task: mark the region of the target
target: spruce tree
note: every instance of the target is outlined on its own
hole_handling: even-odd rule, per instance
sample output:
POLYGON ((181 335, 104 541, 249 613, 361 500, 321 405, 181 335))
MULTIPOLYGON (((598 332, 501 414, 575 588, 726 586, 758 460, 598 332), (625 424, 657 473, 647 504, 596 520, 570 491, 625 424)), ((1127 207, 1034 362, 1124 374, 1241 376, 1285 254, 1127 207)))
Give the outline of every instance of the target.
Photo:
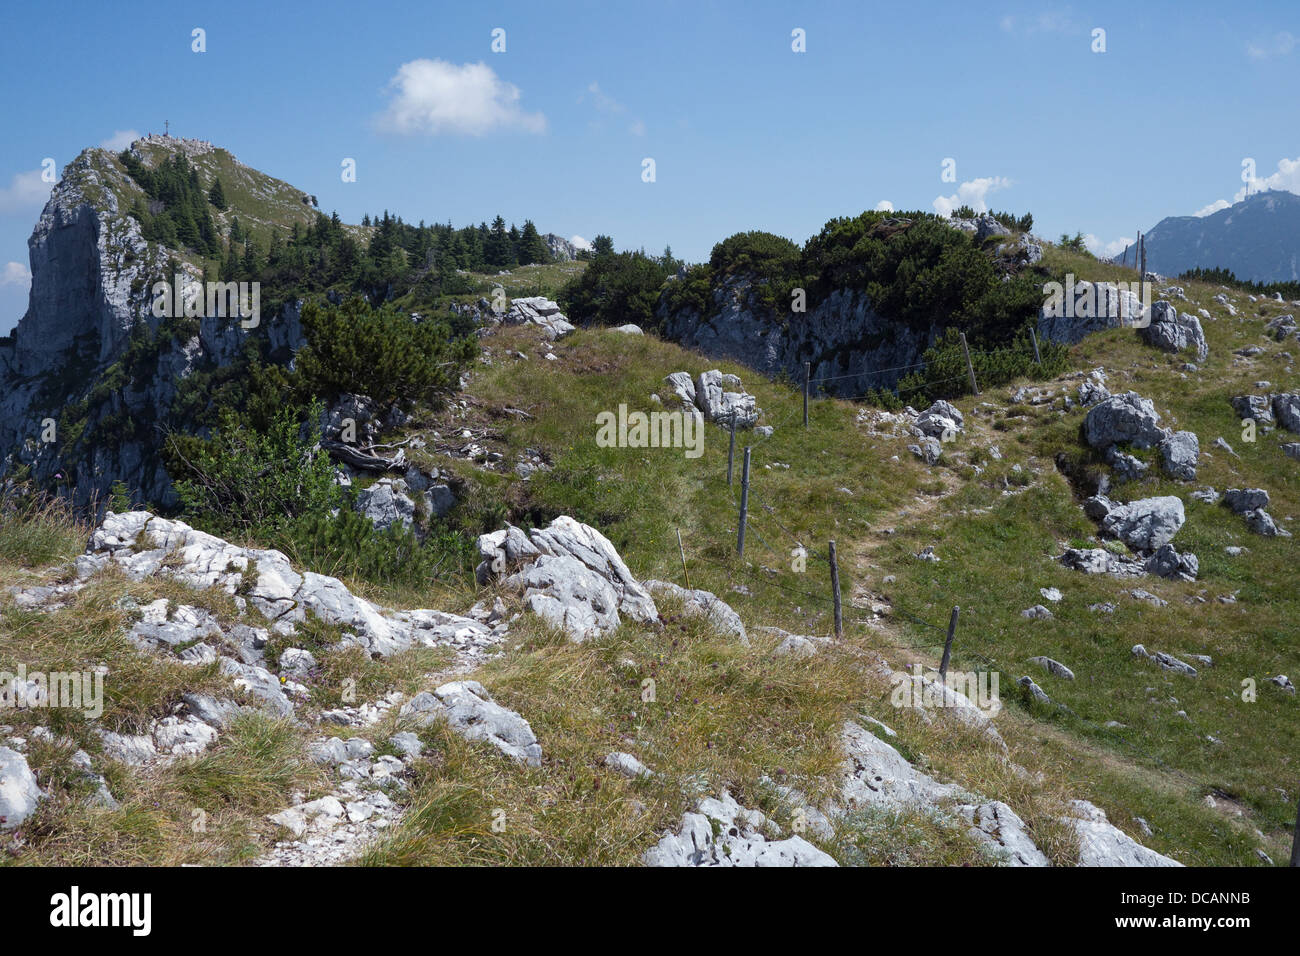
POLYGON ((549 249, 545 241, 540 235, 534 223, 527 219, 521 234, 518 261, 522 264, 547 263, 551 258, 549 249))
POLYGON ((224 211, 227 207, 227 202, 221 181, 219 177, 214 179, 213 184, 209 191, 208 200, 216 209, 224 211))

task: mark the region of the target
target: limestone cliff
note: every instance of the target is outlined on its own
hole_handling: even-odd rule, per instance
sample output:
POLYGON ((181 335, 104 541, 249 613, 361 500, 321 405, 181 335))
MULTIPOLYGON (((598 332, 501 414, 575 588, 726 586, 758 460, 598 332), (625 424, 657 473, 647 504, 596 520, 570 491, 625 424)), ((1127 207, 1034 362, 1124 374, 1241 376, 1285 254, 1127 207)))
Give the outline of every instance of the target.
POLYGON ((773 378, 783 374, 801 383, 806 362, 811 363, 812 380, 827 379, 821 387, 827 393, 845 396, 861 395, 869 388, 892 388, 905 373, 902 367, 915 365, 943 330, 937 324, 921 331, 878 315, 863 290, 837 289, 805 313, 779 314, 757 301, 753 279, 733 275, 712 291, 713 309, 705 316, 689 308, 671 314, 661 305, 665 336, 705 355, 742 362, 773 378))
MULTIPOLYGON (((134 202, 148 200, 114 153, 98 148, 86 150, 64 169, 28 241, 32 283, 28 309, 10 338, 0 341, 0 480, 27 473, 41 486, 84 504, 104 499, 113 483, 121 479, 139 500, 168 505, 175 497, 156 450, 178 382, 199 368, 229 365, 248 336, 261 335, 283 353, 296 349, 302 340, 294 306, 248 330, 231 318, 202 318, 168 331, 153 313, 153 285, 179 272, 198 280, 203 265, 196 256, 143 239, 139 222, 129 213, 134 202)), ((132 152, 150 166, 176 151, 221 166, 222 177, 256 179, 258 195, 280 200, 256 210, 237 210, 246 222, 278 221, 294 206, 284 197, 301 193, 240 164, 229 154, 197 140, 149 137, 132 144, 132 152)))

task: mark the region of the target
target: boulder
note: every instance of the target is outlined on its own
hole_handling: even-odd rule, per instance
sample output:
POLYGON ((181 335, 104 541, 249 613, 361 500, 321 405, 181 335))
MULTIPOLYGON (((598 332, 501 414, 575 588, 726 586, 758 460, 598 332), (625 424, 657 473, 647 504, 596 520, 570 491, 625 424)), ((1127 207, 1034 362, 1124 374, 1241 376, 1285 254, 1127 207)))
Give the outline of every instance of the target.
POLYGON ((578 641, 594 631, 606 631, 618 626, 620 613, 644 623, 658 620, 658 611, 649 592, 633 576, 611 543, 598 531, 567 516, 559 516, 545 529, 534 529, 527 534, 512 526, 477 539, 481 562, 476 572, 483 583, 520 565, 524 567, 507 578, 507 584, 523 594, 527 605, 567 630, 578 641), (540 564, 540 568, 530 574, 530 570, 540 564), (546 557, 560 560, 542 561, 546 557))
POLYGON ((1278 393, 1272 396, 1272 409, 1278 423, 1282 427, 1291 432, 1300 433, 1300 393, 1278 393))
POLYGON ((1103 383, 1089 379, 1080 384, 1077 394, 1078 404, 1084 407, 1091 407, 1111 397, 1111 393, 1103 383))
POLYGON ((1264 536, 1291 537, 1291 533, 1279 526, 1268 512, 1261 508, 1244 514, 1244 518, 1248 528, 1255 533, 1264 536))
POLYGON ((381 426, 379 403, 365 395, 344 393, 322 415, 322 437, 331 441, 354 445, 370 445, 377 439, 381 426))
POLYGON ((1150 324, 1138 330, 1144 342, 1168 352, 1178 352, 1194 347, 1199 361, 1205 361, 1208 356, 1208 346, 1199 319, 1189 314, 1179 314, 1174 306, 1163 299, 1152 306, 1150 324))
POLYGON ((1266 490, 1257 488, 1248 488, 1246 489, 1229 489, 1225 491, 1222 500, 1224 505, 1237 514, 1243 515, 1256 510, 1266 508, 1270 502, 1270 496, 1266 490))
POLYGON ((1150 652, 1141 644, 1137 644, 1131 649, 1131 653, 1136 657, 1153 661, 1159 665, 1162 669, 1174 671, 1192 677, 1197 676, 1197 670, 1190 665, 1164 652, 1150 652))
POLYGON ((1042 688, 1030 677, 1026 675, 1021 677, 1017 682, 1018 686, 1024 688, 1031 696, 1036 701, 1046 704, 1051 704, 1052 702, 1050 698, 1042 688))
POLYGON ((918 443, 909 445, 908 450, 928 466, 934 466, 942 456, 943 449, 939 440, 932 437, 920 438, 918 443))
POLYGON ((618 628, 620 621, 618 610, 619 597, 610 581, 573 557, 547 554, 540 557, 526 568, 507 579, 506 583, 523 594, 526 606, 577 641, 618 628))
POLYGON ((1041 656, 1030 658, 1030 662, 1038 665, 1048 672, 1063 679, 1074 681, 1075 676, 1072 670, 1063 664, 1049 657, 1041 656))
POLYGON ((1116 444, 1128 444, 1138 448, 1147 448, 1156 446, 1166 437, 1167 431, 1159 426, 1160 417, 1150 399, 1142 398, 1137 392, 1132 391, 1113 396, 1090 409, 1085 419, 1084 430, 1085 439, 1090 446, 1100 450, 1116 444))
POLYGON ((640 761, 633 755, 623 752, 614 752, 606 755, 603 760, 603 764, 608 768, 621 775, 631 779, 652 776, 652 772, 640 761))
POLYGON ((1011 807, 999 800, 976 806, 966 804, 955 807, 954 812, 970 823, 969 835, 977 839, 995 846, 1007 856, 1007 865, 1025 867, 1046 867, 1050 865, 1048 858, 1038 849, 1029 835, 1027 826, 1011 807))
POLYGON ((1199 458, 1199 440, 1192 431, 1178 431, 1161 441, 1159 448, 1164 471, 1173 478, 1185 481, 1194 481, 1196 477, 1196 470, 1199 458))
POLYGON ((531 324, 540 327, 548 340, 554 340, 573 332, 575 328, 563 315, 558 304, 541 296, 512 299, 509 309, 503 319, 503 324, 514 325, 531 324))
POLYGON ((707 798, 698 802, 697 811, 683 816, 678 832, 665 834, 657 845, 644 853, 643 862, 650 867, 784 867, 811 866, 832 867, 838 865, 834 859, 796 834, 780 841, 771 839, 762 831, 768 821, 762 813, 742 807, 724 789, 720 799, 707 798))
POLYGON ((964 429, 964 419, 962 413, 947 401, 939 400, 934 403, 917 417, 916 425, 926 436, 943 440, 949 440, 964 429))
POLYGON ((1162 496, 1140 500, 1117 506, 1110 510, 1102 521, 1102 531, 1123 541, 1132 549, 1139 552, 1152 552, 1169 543, 1186 520, 1182 500, 1173 496, 1162 496))
POLYGON ((716 369, 699 374, 695 381, 695 403, 707 421, 729 426, 734 422, 737 428, 752 428, 756 423, 762 411, 757 408, 755 397, 743 391, 741 380, 733 375, 725 375, 716 369), (725 391, 728 386, 737 391, 725 391))
POLYGON ((681 401, 688 411, 696 408, 696 392, 694 380, 688 372, 673 372, 664 379, 674 393, 681 401))
POLYGON ((1298 328, 1295 318, 1290 313, 1276 317, 1268 322, 1265 327, 1265 334, 1279 342, 1296 335, 1298 328))
POLYGON ((1274 420, 1271 403, 1266 397, 1257 395, 1244 395, 1234 397, 1231 401, 1232 406, 1238 417, 1243 420, 1251 419, 1260 424, 1273 424, 1274 420))
POLYGON ((1145 572, 1164 578, 1187 580, 1195 580, 1199 572, 1199 561, 1195 554, 1189 553, 1180 555, 1169 543, 1158 549, 1144 564, 1145 572))
POLYGON ((468 740, 485 741, 516 761, 531 766, 541 766, 542 750, 527 721, 518 714, 497 704, 481 684, 474 681, 458 681, 441 685, 431 693, 424 692, 415 696, 400 709, 399 717, 416 726, 425 726, 437 720, 446 720, 451 729, 468 740))
POLYGON ((0 831, 15 829, 34 813, 38 803, 44 796, 23 754, 6 747, 0 747, 0 831))
POLYGON ((403 479, 382 478, 360 492, 355 499, 354 509, 369 520, 380 530, 385 530, 396 523, 411 528, 415 520, 415 502, 407 495, 408 485, 403 479))
POLYGON ((1081 839, 1078 865, 1082 867, 1181 867, 1180 863, 1141 845, 1108 822, 1105 812, 1086 800, 1075 800, 1070 802, 1072 814, 1067 820, 1081 839))

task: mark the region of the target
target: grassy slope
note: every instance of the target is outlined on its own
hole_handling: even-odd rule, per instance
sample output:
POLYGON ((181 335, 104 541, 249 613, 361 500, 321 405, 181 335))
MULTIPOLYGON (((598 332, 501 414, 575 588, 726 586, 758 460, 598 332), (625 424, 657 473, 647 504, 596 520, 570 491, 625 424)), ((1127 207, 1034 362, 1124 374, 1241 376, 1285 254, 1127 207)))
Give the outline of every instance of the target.
MULTIPOLYGON (((807 433, 798 425, 799 395, 733 365, 779 429, 755 449, 748 561, 734 559, 735 508, 725 482, 726 434, 711 427, 704 457, 690 462, 679 451, 596 448, 594 414, 623 402, 646 411, 666 372, 717 366, 665 343, 601 332, 582 332, 556 347, 557 362, 508 357, 509 341, 490 340, 495 362, 470 388, 483 404, 533 410, 537 421, 500 423, 508 448, 543 447, 555 455, 556 471, 534 482, 525 502, 597 523, 615 541, 638 574, 683 581, 674 530, 683 529, 693 585, 718 591, 749 620, 816 634, 829 630, 826 565, 811 560, 806 575, 790 573, 789 548, 798 540, 819 556, 832 536, 839 540, 843 592, 892 604, 932 624, 943 624, 953 604, 963 607, 955 660, 972 669, 990 660, 1002 674, 1003 696, 1015 698, 1014 679, 1030 673, 1069 713, 1017 703, 1002 719, 1010 734, 1048 763, 1062 762, 1071 794, 1093 798, 1134 834, 1141 816, 1156 830, 1147 842, 1190 863, 1254 863, 1257 843, 1276 859, 1285 855, 1294 808, 1295 698, 1278 692, 1265 677, 1295 671, 1297 594, 1287 561, 1293 541, 1255 537, 1227 510, 1190 499, 1194 487, 1264 486, 1273 494, 1272 514, 1283 519, 1300 509, 1294 464, 1278 450, 1283 433, 1244 443, 1228 400, 1265 378, 1277 389, 1295 386, 1279 345, 1251 363, 1235 359, 1231 351, 1262 339, 1262 322, 1279 310, 1232 294, 1241 318, 1231 319, 1210 300, 1220 290, 1193 284, 1184 311, 1209 308, 1210 359, 1198 374, 1179 371, 1188 357, 1164 356, 1123 329, 1090 338, 1075 349, 1075 369, 1108 368, 1112 391, 1133 388, 1154 399, 1167 424, 1196 431, 1202 443, 1201 481, 1189 486, 1157 478, 1123 489, 1124 497, 1179 494, 1189 517, 1175 544, 1201 556, 1201 579, 1189 584, 1150 579, 1129 583, 1068 572, 1050 559, 1070 543, 1083 544, 1096 533, 1051 462, 1058 450, 1078 452, 1082 410, 1010 405, 1012 387, 960 402, 973 432, 948 449, 945 464, 931 472, 912 459, 901 440, 864 439, 848 403, 817 401, 807 433), (1189 680, 1134 661, 1129 648, 1136 643, 1178 654, 1211 654, 1216 664, 1189 680), (1051 622, 1030 622, 1019 616, 1051 585, 1066 593, 1051 622), (1071 684, 1044 674, 1026 660, 1041 653, 1064 660, 1080 677, 1071 684), (1156 609, 1126 595, 1139 585, 1171 602, 1156 609), (944 560, 932 566, 910 556, 932 544, 944 560), (1219 434, 1235 445, 1240 461, 1211 446, 1219 434), (1259 685, 1255 703, 1240 699, 1244 677, 1259 685), (1117 602, 1113 616, 1088 612, 1088 604, 1117 602), (1000 444, 1001 463, 972 451, 1000 444), (1234 542, 1251 550, 1233 559, 1222 550, 1234 542), (967 464, 976 460, 987 469, 976 479, 967 464), (1236 591, 1235 605, 1216 600, 1236 591)), ((850 624, 851 637, 868 647, 933 642, 938 634, 897 613, 884 632, 850 624)), ((1124 278, 1123 271, 1053 251, 1081 277, 1124 278)), ((888 650, 890 660, 933 663, 938 648, 888 650)), ((871 615, 849 608, 850 621, 871 615)))
MULTIPOLYGON (((969 428, 933 470, 919 464, 899 439, 868 436, 852 403, 818 399, 805 432, 796 390, 649 338, 583 330, 555 345, 553 362, 530 329, 504 329, 484 341, 491 359, 471 376, 466 408, 424 419, 424 431, 490 424, 508 464, 525 447, 544 449, 555 469, 528 482, 441 460, 468 481, 467 505, 507 502, 521 524, 566 512, 602 528, 638 575, 684 582, 675 531, 682 530, 691 584, 723 595, 751 625, 770 624, 808 635, 830 631, 825 541, 839 542, 846 640, 805 662, 771 656, 776 638, 754 632, 750 649, 718 636, 666 603, 663 632, 632 626, 580 645, 565 642, 526 615, 515 622, 507 652, 473 675, 531 722, 547 754, 543 767, 525 770, 436 728, 423 734, 434 752, 411 787, 412 812, 394 834, 365 857, 372 863, 631 863, 700 793, 725 787, 789 825, 790 812, 764 777, 825 796, 834 778, 836 730, 841 720, 865 712, 894 726, 903 753, 938 775, 1012 804, 1054 861, 1069 863, 1075 848, 1055 819, 1068 797, 1088 797, 1141 841, 1188 863, 1256 864, 1255 847, 1284 860, 1295 796, 1295 699, 1262 682, 1267 675, 1296 671, 1296 591, 1287 560, 1292 541, 1260 539, 1221 509, 1193 502, 1187 486, 1152 481, 1140 494, 1178 493, 1188 505, 1188 521, 1175 543, 1201 556, 1201 580, 1191 584, 1087 577, 1060 569, 1050 557, 1095 533, 1051 462, 1056 451, 1079 451, 1080 410, 1010 405, 1008 388, 960 401, 969 428), (735 505, 725 481, 727 435, 710 426, 703 457, 691 461, 678 450, 597 448, 595 414, 623 403, 649 412, 668 372, 716 367, 739 373, 777 431, 754 449, 746 561, 735 558, 735 505), (896 666, 937 662, 936 632, 904 615, 942 625, 952 604, 963 607, 953 667, 972 670, 994 662, 1008 707, 997 720, 1015 761, 1032 772, 1024 779, 989 744, 943 718, 930 723, 889 705, 888 688, 867 666, 878 651, 896 666), (1177 654, 1208 653, 1217 663, 1194 680, 1171 675, 1129 657, 1134 642, 1177 654), (631 751, 659 773, 649 781, 627 782, 599 765, 612 750, 631 751), (1071 711, 1058 713, 1018 701, 1013 684, 1026 672, 1071 711), (1051 622, 1026 621, 1018 615, 1049 585, 1065 592, 1051 622), (1039 653, 1073 666, 1077 682, 1058 681, 1026 662, 1039 653), (1157 609, 1120 594, 1139 584, 1171 602, 1157 609), (790 550, 799 541, 811 551, 806 573, 792 572, 790 550), (1240 702, 1240 679, 1259 681, 1258 702, 1240 702), (1095 615, 1086 606, 1110 599, 1120 605, 1114 616, 1095 615), (911 557, 928 544, 943 558, 936 566, 911 557), (1202 799, 1213 790, 1234 796, 1211 810, 1202 799), (645 679, 656 681, 656 702, 640 699, 645 679), (1251 549, 1236 559, 1221 550, 1234 541, 1251 549), (872 625, 871 603, 893 609, 872 625), (532 420, 503 415, 504 407, 525 409, 532 420), (999 444, 1002 462, 976 450, 999 444), (1237 590, 1236 605, 1215 600, 1237 590)), ((1292 385, 1274 346, 1251 364, 1234 363, 1230 350, 1262 339, 1253 307, 1234 294, 1242 320, 1229 320, 1210 301, 1217 289, 1190 286, 1187 308, 1209 307, 1211 359, 1200 373, 1180 378, 1181 361, 1150 350, 1120 329, 1077 346, 1075 368, 1107 367, 1112 391, 1132 387, 1154 399, 1166 422, 1195 430, 1202 440, 1202 484, 1268 487, 1278 519, 1298 512, 1295 466, 1278 451, 1279 434, 1246 446, 1227 400, 1259 379, 1292 385), (1241 461, 1211 447, 1219 433, 1234 444, 1241 461)), ((92 814, 105 851, 126 860, 241 859, 268 836, 262 814, 312 779, 290 781, 251 757, 266 729, 225 738, 210 756, 267 785, 245 799, 205 781, 184 785, 184 768, 143 784, 114 769, 109 782, 127 789, 131 817, 52 805, 33 843, 37 860, 82 859, 71 835, 92 814), (194 805, 225 815, 218 835, 172 845, 155 834, 183 832, 194 805)), ((837 853, 844 862, 951 863, 988 861, 961 831, 927 817, 862 815, 845 823, 837 853)), ((355 662, 366 688, 417 687, 430 661, 355 662)), ((24 563, 49 564, 59 548, 0 542, 0 575, 6 583, 34 576, 24 563)), ((5 658, 22 651, 32 615, 4 610, 5 658)), ((470 596, 437 591, 416 602, 463 610, 470 596)), ((104 588, 132 588, 142 603, 162 586, 109 581, 104 588)), ((54 616, 57 636, 84 618, 72 609, 54 616)), ((294 736, 273 745, 290 765, 302 742, 294 736)), ((1096 274, 1082 257, 1065 263, 1086 278, 1096 274)), ((110 633, 121 625, 106 609, 95 619, 110 633)), ((393 728, 385 723, 365 733, 381 745, 393 728)))

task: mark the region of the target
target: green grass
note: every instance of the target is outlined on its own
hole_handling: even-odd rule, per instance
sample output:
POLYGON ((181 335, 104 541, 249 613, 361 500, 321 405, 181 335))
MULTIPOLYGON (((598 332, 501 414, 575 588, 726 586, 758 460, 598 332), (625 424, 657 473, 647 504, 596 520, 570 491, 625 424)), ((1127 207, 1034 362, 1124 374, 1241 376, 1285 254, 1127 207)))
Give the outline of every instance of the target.
MULTIPOLYGON (((1300 513, 1295 464, 1280 453, 1281 432, 1246 443, 1227 400, 1267 378, 1277 391, 1290 381, 1277 345, 1250 364, 1234 361, 1232 350, 1262 340, 1263 319, 1235 292, 1241 317, 1230 320, 1210 301, 1218 289, 1188 282, 1185 311, 1209 308, 1210 360, 1183 379, 1184 361, 1147 348, 1127 329, 1092 336, 1072 349, 1073 369, 1107 368, 1112 392, 1134 388, 1154 401, 1166 425, 1195 430, 1203 447, 1199 482, 1184 486, 1158 474, 1116 496, 1180 495, 1189 515, 1174 544, 1201 557, 1200 581, 1124 580, 1070 573, 1053 560, 1065 546, 1098 545, 1097 531, 1052 460, 1060 451, 1087 461, 1079 436, 1083 410, 1010 403, 1016 384, 959 400, 968 430, 928 469, 905 449, 910 439, 872 436, 852 402, 816 399, 805 430, 799 391, 728 362, 715 362, 655 339, 587 329, 545 347, 531 328, 504 328, 484 340, 488 360, 474 369, 463 406, 413 415, 411 429, 430 439, 473 427, 505 461, 495 473, 435 451, 435 440, 411 454, 419 464, 449 469, 463 484, 455 517, 464 531, 543 525, 563 513, 601 528, 640 579, 657 577, 712 590, 738 610, 751 630, 750 648, 717 634, 664 599, 662 630, 626 623, 614 633, 574 645, 527 613, 513 623, 505 652, 471 675, 530 722, 546 754, 542 767, 525 768, 438 725, 420 733, 430 751, 411 779, 405 819, 360 859, 365 864, 633 864, 702 795, 725 789, 789 829, 792 810, 767 781, 791 784, 818 801, 834 794, 841 722, 867 713, 896 729, 896 747, 926 772, 1012 806, 1054 864, 1074 863, 1078 843, 1060 819, 1070 798, 1090 799, 1140 842, 1189 864, 1257 865, 1256 849, 1286 859, 1296 796, 1296 701, 1264 680, 1294 668, 1299 597, 1290 571, 1293 540, 1258 538, 1227 510, 1190 499, 1195 486, 1268 488, 1278 520, 1300 513), (664 375, 717 368, 740 375, 777 431, 766 441, 739 434, 735 485, 726 485, 727 432, 707 425, 703 457, 688 459, 681 449, 600 448, 595 442, 598 411, 671 409, 664 375), (956 722, 893 708, 874 661, 933 666, 952 606, 961 606, 953 669, 995 669, 1006 708, 996 721, 1008 753, 956 722), (837 541, 846 637, 807 661, 772 656, 777 640, 758 625, 823 636, 832 630, 827 541, 837 541), (1180 655, 1211 654, 1216 664, 1187 679, 1131 657, 1134 643, 1180 655), (753 445, 746 555, 734 553, 744 444, 753 445), (638 755, 657 776, 628 782, 600 764, 615 749, 638 755), (554 468, 521 481, 511 467, 524 448, 540 449, 554 468), (1047 586, 1064 592, 1049 622, 1020 617, 1047 586), (1063 708, 1030 703, 1013 685, 1027 673, 1063 708), (1042 654, 1073 667, 1078 680, 1061 681, 1028 662, 1042 654), (1158 609, 1126 595, 1137 586, 1170 602, 1158 609), (805 571, 792 567, 795 544, 809 548, 805 571), (1258 700, 1241 700, 1244 678, 1256 680, 1258 700), (1118 605, 1111 616, 1087 611, 1106 600, 1118 605), (1241 458, 1212 447, 1223 434, 1241 458), (654 680, 655 702, 641 699, 645 680, 654 680), (913 557, 932 545, 940 564, 913 557)), ((71 833, 114 861, 243 861, 273 837, 261 814, 287 804, 288 789, 321 790, 300 756, 302 733, 262 720, 224 737, 211 755, 147 779, 110 767, 110 783, 127 797, 116 815, 83 809, 64 754, 43 754, 62 798, 42 811, 34 859, 85 860, 71 833), (186 834, 195 807, 209 814, 207 835, 186 834)), ((114 602, 124 590, 142 604, 154 593, 206 606, 225 623, 235 612, 225 595, 187 597, 178 585, 108 577, 53 616, 3 609, 0 650, 74 662, 111 654, 123 677, 107 720, 129 727, 167 710, 185 680, 208 680, 199 669, 144 671, 120 636, 129 616, 114 602)), ((835 841, 813 840, 846 864, 997 863, 959 827, 929 814, 858 813, 841 821, 835 841)), ((268 661, 288 646, 309 647, 323 664, 311 681, 314 707, 336 706, 344 679, 357 680, 359 700, 422 689, 447 658, 420 650, 379 662, 338 648, 338 631, 309 623, 295 638, 272 640, 268 661)), ((24 582, 72 553, 73 539, 55 530, 0 532, 0 574, 24 582)), ((459 610, 494 593, 437 586, 400 603, 459 610)), ((1121 270, 1052 248, 1048 257, 1084 278, 1124 278, 1121 270)), ((520 295, 559 278, 553 267, 514 271, 520 295)), ((362 732, 382 748, 398 721, 393 715, 362 732)), ((81 742, 85 726, 56 727, 81 742)))

